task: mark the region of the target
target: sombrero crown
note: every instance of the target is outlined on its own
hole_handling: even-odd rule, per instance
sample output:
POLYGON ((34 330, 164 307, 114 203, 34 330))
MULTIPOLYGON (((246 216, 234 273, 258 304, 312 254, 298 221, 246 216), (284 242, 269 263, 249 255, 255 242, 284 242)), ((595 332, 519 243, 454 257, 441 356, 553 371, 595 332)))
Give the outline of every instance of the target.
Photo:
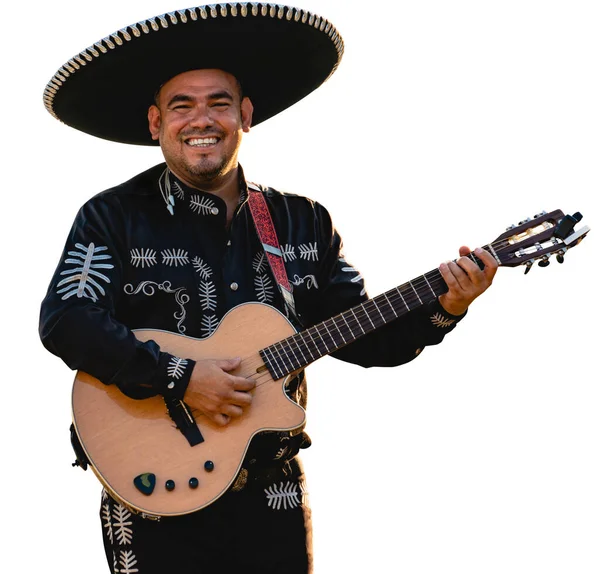
POLYGON ((100 40, 68 61, 56 72, 44 90, 44 102, 48 111, 59 120, 77 129, 104 139, 131 144, 156 145, 148 133, 147 112, 159 87, 170 78, 188 70, 214 68, 225 70, 237 78, 254 104, 253 125, 258 124, 292 105, 320 86, 337 69, 344 50, 343 40, 333 25, 327 20, 302 9, 266 3, 240 2, 189 8, 167 13, 127 26, 100 40))

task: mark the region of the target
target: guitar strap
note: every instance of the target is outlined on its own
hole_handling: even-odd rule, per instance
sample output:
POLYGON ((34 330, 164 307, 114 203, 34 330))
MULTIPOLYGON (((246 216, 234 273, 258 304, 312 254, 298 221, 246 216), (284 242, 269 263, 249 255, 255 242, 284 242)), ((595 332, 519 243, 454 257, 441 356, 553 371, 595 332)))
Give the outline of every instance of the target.
POLYGON ((299 325, 301 325, 296 311, 293 290, 286 273, 283 256, 271 216, 262 191, 259 187, 251 183, 247 183, 249 194, 248 199, 250 209, 256 230, 263 247, 266 257, 284 300, 288 317, 293 319, 299 325))

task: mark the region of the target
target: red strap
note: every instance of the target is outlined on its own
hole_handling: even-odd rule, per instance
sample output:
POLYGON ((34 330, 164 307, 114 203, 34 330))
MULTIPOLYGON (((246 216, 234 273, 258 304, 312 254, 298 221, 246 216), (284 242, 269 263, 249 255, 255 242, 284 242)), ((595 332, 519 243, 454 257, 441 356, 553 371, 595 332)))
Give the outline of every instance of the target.
POLYGON ((295 308, 292 293, 292 288, 289 282, 285 268, 282 253, 272 219, 265 200, 264 193, 250 184, 248 186, 249 194, 248 198, 250 209, 259 238, 262 244, 270 266, 279 287, 284 297, 285 302, 291 309, 295 316, 295 308))

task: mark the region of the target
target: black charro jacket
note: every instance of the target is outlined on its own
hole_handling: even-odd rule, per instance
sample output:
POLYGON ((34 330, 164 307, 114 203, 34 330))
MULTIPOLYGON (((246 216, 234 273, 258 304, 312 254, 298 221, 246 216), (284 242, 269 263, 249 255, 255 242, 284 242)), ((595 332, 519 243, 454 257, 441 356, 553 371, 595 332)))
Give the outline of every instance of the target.
MULTIPOLYGON (((163 352, 154 341, 138 342, 132 331, 136 329, 160 329, 197 338, 210 337, 227 311, 245 302, 258 301, 286 311, 254 226, 247 200, 247 186, 240 169, 241 199, 229 229, 226 225, 226 207, 221 198, 188 187, 170 174, 174 202, 172 215, 158 183, 165 174, 166 164, 159 164, 128 181, 93 197, 79 210, 41 309, 40 336, 46 348, 64 360, 70 368, 87 372, 108 385, 115 384, 127 395, 139 399, 160 394, 183 399, 195 361, 163 352)), ((342 242, 325 207, 304 197, 262 188, 277 232, 289 280, 293 284, 296 307, 304 328, 367 300, 362 276, 342 255, 342 242)), ((413 360, 425 346, 439 343, 461 318, 448 315, 436 299, 332 354, 335 358, 365 366, 394 366, 413 360)), ((302 376, 289 391, 304 406, 307 396, 302 376)))

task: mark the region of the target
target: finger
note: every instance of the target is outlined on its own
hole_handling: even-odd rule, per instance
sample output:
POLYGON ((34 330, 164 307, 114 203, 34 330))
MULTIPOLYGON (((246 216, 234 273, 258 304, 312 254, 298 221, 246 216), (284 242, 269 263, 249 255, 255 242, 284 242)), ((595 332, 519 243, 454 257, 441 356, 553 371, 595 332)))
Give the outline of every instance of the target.
POLYGON ((235 392, 229 400, 231 404, 236 405, 241 407, 245 407, 249 406, 252 402, 252 397, 249 393, 243 392, 235 392))
POLYGON ((217 425, 222 426, 226 426, 230 421, 230 417, 225 414, 220 413, 213 416, 212 419, 217 425))
POLYGON ((243 413, 243 409, 237 405, 229 404, 223 406, 221 410, 221 416, 227 417, 228 419, 240 417, 243 413))
POLYGON ((470 258, 465 256, 461 256, 456 262, 459 267, 470 277, 471 277, 481 271, 478 265, 470 258))
POLYGON ((491 281, 495 274, 497 270, 499 265, 497 260, 493 257, 491 253, 484 249, 476 249, 475 253, 481 260, 485 266, 483 271, 487 278, 491 281))
POLYGON ((470 248, 466 246, 461 246, 459 249, 459 255, 462 256, 468 256, 471 252, 470 248))
POLYGON ((453 276, 455 281, 456 286, 463 290, 468 289, 471 282, 471 280, 468 273, 468 269, 462 267, 464 264, 467 268, 469 262, 463 262, 463 258, 459 259, 462 263, 460 264, 454 261, 447 264, 450 272, 453 276))
POLYGON ((241 362, 241 357, 234 357, 236 358, 218 360, 215 364, 224 371, 229 372, 234 370, 240 366, 241 362))
POLYGON ((249 391, 253 390, 256 386, 256 381, 251 378, 233 377, 233 389, 237 391, 249 391))

